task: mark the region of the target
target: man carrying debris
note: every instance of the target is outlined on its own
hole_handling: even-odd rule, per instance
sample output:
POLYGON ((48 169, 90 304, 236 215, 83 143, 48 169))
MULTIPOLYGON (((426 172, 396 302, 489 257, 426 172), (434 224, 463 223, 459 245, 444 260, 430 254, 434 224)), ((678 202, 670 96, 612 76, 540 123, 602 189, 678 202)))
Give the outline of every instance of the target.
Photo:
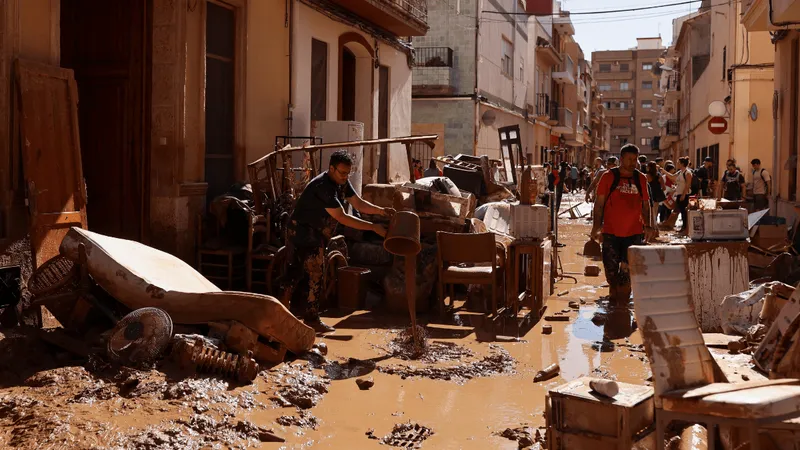
POLYGON ((769 173, 766 169, 761 168, 761 160, 756 158, 751 161, 751 165, 753 169, 752 174, 753 179, 752 183, 753 189, 754 207, 754 211, 761 211, 769 208, 769 198, 771 186, 771 177, 769 173))
POLYGON ((621 306, 627 305, 631 294, 630 277, 628 270, 627 252, 629 247, 644 244, 646 233, 648 240, 657 234, 653 226, 646 177, 637 169, 639 149, 634 144, 627 144, 621 148, 620 167, 608 170, 602 177, 597 188, 597 196, 594 208, 594 218, 592 237, 602 243, 603 263, 612 301, 621 306))
POLYGON ((288 280, 290 284, 286 288, 291 291, 291 311, 318 332, 329 332, 335 329, 320 321, 319 306, 323 292, 322 284, 325 265, 326 249, 330 240, 334 237, 336 228, 338 224, 359 230, 370 231, 384 237, 387 231, 382 225, 369 222, 345 213, 345 206, 348 202, 359 212, 367 214, 390 216, 394 213, 394 209, 378 207, 362 199, 354 190, 348 179, 353 165, 352 157, 344 149, 332 153, 328 170, 310 181, 298 199, 289 223, 287 241, 289 256, 288 280))

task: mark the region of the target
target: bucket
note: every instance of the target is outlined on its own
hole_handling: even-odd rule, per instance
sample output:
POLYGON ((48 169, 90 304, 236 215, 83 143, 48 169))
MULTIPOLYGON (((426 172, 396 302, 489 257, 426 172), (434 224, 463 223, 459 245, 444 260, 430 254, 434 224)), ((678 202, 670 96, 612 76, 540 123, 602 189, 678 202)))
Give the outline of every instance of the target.
POLYGON ((396 213, 393 217, 390 224, 387 236, 384 242, 384 248, 390 253, 401 256, 413 256, 419 253, 421 249, 420 238, 420 218, 413 212, 402 211, 396 213))
POLYGON ((367 279, 371 272, 369 269, 349 266, 339 268, 337 272, 337 288, 338 308, 357 310, 365 308, 365 303, 367 291, 367 279))

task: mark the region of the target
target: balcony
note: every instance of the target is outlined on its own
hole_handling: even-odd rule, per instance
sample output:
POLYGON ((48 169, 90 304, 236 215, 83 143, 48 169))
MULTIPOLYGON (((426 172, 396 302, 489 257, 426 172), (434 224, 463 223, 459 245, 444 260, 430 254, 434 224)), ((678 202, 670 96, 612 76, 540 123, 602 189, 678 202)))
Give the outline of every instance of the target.
POLYGON ((608 91, 603 91, 603 99, 605 100, 624 99, 628 99, 632 98, 633 91, 629 90, 610 90, 608 91))
POLYGON ((429 28, 427 22, 428 11, 427 0, 330 0, 334 3, 344 8, 377 26, 397 36, 424 36, 429 28))
POLYGON ((616 71, 602 72, 598 71, 594 73, 594 79, 598 81, 611 80, 629 80, 633 79, 633 71, 616 71))
POLYGON ((632 135, 632 131, 631 127, 612 127, 611 131, 612 135, 617 136, 628 136, 632 135))
POLYGON ((794 24, 789 26, 796 29, 800 28, 797 24, 800 20, 800 2, 793 0, 771 0, 773 12, 772 15, 772 23, 775 24, 787 23, 786 24, 792 23, 794 24))
POLYGON ((558 70, 553 72, 552 75, 553 80, 561 84, 566 84, 575 85, 574 70, 574 64, 572 58, 566 55, 566 57, 559 67, 558 70))
POLYGON ((453 49, 446 47, 422 47, 416 49, 415 64, 412 73, 412 95, 450 95, 455 93, 453 61, 453 49))
POLYGON ((553 18, 553 25, 554 29, 564 34, 572 36, 575 34, 575 29, 572 22, 570 17, 569 12, 562 11, 559 16, 553 18))
POLYGON ((679 120, 675 119, 669 119, 661 130, 660 135, 660 144, 662 148, 666 148, 673 143, 679 141, 680 128, 680 124, 679 120))
POLYGON ((577 133, 568 134, 564 136, 566 144, 572 146, 581 147, 586 143, 586 138, 581 128, 577 133))
POLYGON ((555 101, 551 101, 548 108, 549 116, 547 121, 548 125, 552 126, 557 125, 559 121, 558 112, 559 108, 559 104, 555 101))
MULTIPOLYGON (((560 107, 555 110, 555 114, 557 118, 557 123, 553 125, 552 131, 563 134, 572 134, 574 131, 574 118, 573 113, 569 108, 560 107)), ((551 116, 554 111, 551 107, 551 116)))
POLYGON ((536 95, 535 115, 537 120, 543 121, 547 121, 550 117, 550 98, 548 94, 541 93, 536 95))
POLYGON ((631 109, 611 109, 606 112, 606 116, 609 117, 629 117, 633 115, 634 111, 631 109))
POLYGON ((585 107, 588 103, 588 95, 586 85, 582 79, 578 79, 578 96, 577 100, 578 104, 585 107))
POLYGON ((666 79, 666 85, 663 90, 665 93, 665 99, 676 99, 680 96, 681 86, 681 80, 679 72, 675 72, 666 79))

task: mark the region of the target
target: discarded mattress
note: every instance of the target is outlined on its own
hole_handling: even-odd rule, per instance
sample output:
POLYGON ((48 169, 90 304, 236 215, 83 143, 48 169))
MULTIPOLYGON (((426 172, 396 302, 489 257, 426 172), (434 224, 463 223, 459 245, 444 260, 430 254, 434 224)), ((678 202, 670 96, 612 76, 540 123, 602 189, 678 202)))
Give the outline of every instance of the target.
POLYGON ((130 308, 157 307, 166 311, 175 323, 194 324, 231 320, 240 322, 264 337, 278 341, 295 353, 302 353, 311 349, 315 339, 314 330, 296 319, 275 297, 260 294, 222 291, 185 262, 171 255, 137 242, 114 238, 73 227, 64 238, 60 247, 60 254, 77 262, 79 244, 85 244, 89 272, 97 284, 119 301, 130 308))

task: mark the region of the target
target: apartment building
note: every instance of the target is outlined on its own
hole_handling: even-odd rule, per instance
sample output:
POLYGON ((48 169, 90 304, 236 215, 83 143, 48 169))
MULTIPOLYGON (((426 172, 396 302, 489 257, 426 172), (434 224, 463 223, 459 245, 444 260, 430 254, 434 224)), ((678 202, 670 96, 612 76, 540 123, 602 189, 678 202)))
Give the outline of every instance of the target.
POLYGON ((610 153, 618 153, 620 148, 627 143, 633 143, 639 146, 641 152, 649 157, 655 157, 659 150, 653 148, 653 138, 659 134, 656 124, 659 109, 663 100, 656 97, 657 85, 651 74, 655 63, 665 50, 659 37, 637 39, 637 47, 626 50, 616 50, 600 51, 592 53, 592 68, 611 128, 610 153))
POLYGON ((493 159, 501 159, 497 128, 513 125, 520 127, 522 145, 528 161, 539 164, 546 160, 566 157, 567 146, 564 136, 574 136, 578 118, 578 45, 571 41, 575 31, 568 13, 560 10, 560 4, 556 1, 554 15, 545 17, 525 16, 523 4, 514 0, 501 0, 485 3, 469 0, 455 2, 445 1, 432 3, 428 11, 429 33, 412 39, 417 55, 413 75, 412 129, 418 132, 441 130, 444 136, 443 152, 449 154, 463 153, 489 156, 493 159))
MULTIPOLYGON (((407 36, 425 35, 427 28, 427 0, 304 0, 288 2, 280 0, 152 0, 100 1, 0 0, 0 137, 0 184, 4 193, 0 199, 0 240, 24 237, 28 215, 20 163, 17 129, 20 117, 12 108, 12 69, 17 58, 50 65, 45 74, 59 73, 59 67, 73 69, 77 79, 81 155, 50 155, 64 163, 50 165, 52 185, 40 186, 40 205, 45 205, 47 194, 86 199, 89 229, 113 236, 142 241, 192 262, 194 258, 198 215, 204 211, 208 201, 236 182, 246 181, 246 164, 274 150, 277 135, 310 136, 317 121, 355 120, 364 123, 365 138, 410 135, 412 49, 407 36), (66 178, 79 172, 81 159, 86 192, 62 192, 65 186, 76 186, 66 178)), ((383 152, 391 174, 409 174, 403 146, 383 152)), ((364 169, 374 175, 379 163, 373 159, 364 169)))
POLYGON ((771 164, 773 168, 773 212, 791 221, 797 216, 796 207, 800 193, 798 182, 798 166, 797 161, 800 156, 800 81, 800 0, 743 0, 740 5, 741 22, 749 32, 759 32, 770 33, 771 43, 774 50, 766 51, 774 57, 773 109, 760 109, 761 118, 775 127, 776 133, 772 142, 762 139, 762 147, 772 150, 771 164))

